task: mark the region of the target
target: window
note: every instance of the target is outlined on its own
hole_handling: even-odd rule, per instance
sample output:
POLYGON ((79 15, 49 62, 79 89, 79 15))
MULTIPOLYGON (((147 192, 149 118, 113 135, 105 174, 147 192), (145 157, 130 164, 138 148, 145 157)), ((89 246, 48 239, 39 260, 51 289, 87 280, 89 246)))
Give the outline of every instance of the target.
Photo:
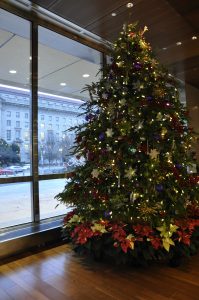
POLYGON ((21 136, 21 130, 20 129, 16 129, 15 132, 15 136, 16 140, 19 140, 21 136))
POLYGON ((7 112, 6 116, 9 117, 11 117, 11 111, 7 111, 7 112))
POLYGON ((20 121, 16 121, 16 127, 19 128, 20 128, 20 121))
POLYGON ((42 133, 41 131, 40 136, 41 141, 44 141, 45 137, 45 135, 43 131, 42 133))
POLYGON ((29 132, 27 130, 24 135, 25 142, 26 141, 30 140, 29 139, 29 132))
POLYGON ((11 126, 11 120, 7 120, 6 124, 7 122, 7 126, 11 126))
MULTIPOLYGON (((42 27, 39 27, 39 40, 38 49, 39 53, 38 68, 38 74, 32 74, 42 79, 44 74, 52 74, 43 80, 38 80, 38 108, 36 103, 31 103, 32 86, 28 78, 31 78, 30 39, 30 22, 1 9, 0 10, 1 51, 0 56, 1 61, 0 84, 0 138, 4 140, 10 156, 5 164, 23 166, 23 170, 18 173, 10 173, 5 176, 0 174, 0 199, 4 209, 0 211, 0 228, 30 222, 38 217, 37 207, 40 206, 40 219, 57 216, 63 214, 68 210, 62 205, 55 209, 57 202, 53 197, 62 190, 66 183, 66 179, 57 179, 66 173, 66 159, 71 156, 70 148, 74 141, 74 135, 62 134, 64 130, 69 128, 81 112, 82 98, 86 100, 89 95, 80 93, 83 87, 96 79, 96 75, 100 67, 100 53, 97 51, 42 27), (31 172, 32 167, 31 162, 32 152, 34 160, 38 158, 39 169, 38 170, 40 178, 34 175, 38 172, 31 172), (32 134, 35 123, 31 123, 31 115, 38 110, 38 133, 34 129, 32 134), (82 72, 85 68, 91 74, 89 79, 82 78, 82 72), (11 65, 17 70, 12 75, 8 71, 11 65), (63 88, 59 83, 67 80, 67 86, 63 88), (33 180, 39 183, 39 190, 36 185, 32 185, 33 180), (32 211, 32 203, 33 199, 37 204, 32 211), (34 149, 38 149, 38 156, 34 154, 34 149), (32 148, 31 140, 34 140, 34 147, 32 148), (37 110, 31 111, 32 106, 37 110), (68 68, 62 68, 67 64, 68 68), (39 198, 33 198, 39 194, 39 198)), ((0 155, 0 165, 4 164, 0 155)), ((33 164, 36 169, 38 164, 33 164)))
POLYGON ((7 130, 6 133, 6 137, 7 141, 10 141, 11 139, 11 130, 7 130))

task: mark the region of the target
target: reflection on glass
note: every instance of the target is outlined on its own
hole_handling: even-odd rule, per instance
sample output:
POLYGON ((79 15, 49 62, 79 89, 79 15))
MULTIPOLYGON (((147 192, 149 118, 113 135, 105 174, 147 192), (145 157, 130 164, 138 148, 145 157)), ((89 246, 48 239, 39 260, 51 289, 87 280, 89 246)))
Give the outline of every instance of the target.
POLYGON ((31 148, 30 143, 30 129, 28 125, 31 122, 30 117, 30 93, 29 89, 30 75, 30 23, 23 19, 1 9, 0 10, 0 57, 1 61, 0 74, 0 178, 16 176, 30 175, 30 152, 31 148))
POLYGON ((31 222, 31 196, 30 183, 16 183, 12 184, 0 184, 0 228, 31 222))
POLYGON ((44 174, 61 173, 69 171, 82 162, 82 159, 78 160, 71 156, 71 151, 74 144, 75 133, 67 130, 69 127, 81 124, 85 121, 84 117, 78 115, 84 111, 79 107, 83 102, 88 100, 89 96, 87 92, 81 92, 85 85, 97 80, 96 74, 99 72, 100 64, 100 53, 97 51, 79 43, 71 40, 47 29, 39 27, 39 81, 39 90, 38 131, 39 174, 44 174))
POLYGON ((66 183, 65 179, 56 179, 52 180, 44 180, 39 182, 39 189, 40 209, 40 218, 43 219, 47 218, 64 214, 71 209, 68 208, 67 210, 66 206, 61 204, 57 206, 59 202, 53 198, 57 195, 57 194, 63 190, 66 183))

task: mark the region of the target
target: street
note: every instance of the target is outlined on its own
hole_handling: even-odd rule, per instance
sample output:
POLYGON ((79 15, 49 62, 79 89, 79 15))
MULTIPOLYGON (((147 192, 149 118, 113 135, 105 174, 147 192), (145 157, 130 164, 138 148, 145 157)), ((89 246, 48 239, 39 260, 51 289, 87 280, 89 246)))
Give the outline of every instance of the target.
MULTIPOLYGON (((0 184, 0 204, 1 208, 0 213, 0 228, 31 222, 31 183, 27 182, 23 183, 0 184)), ((58 201, 54 199, 54 196, 63 190, 64 186, 66 183, 66 179, 55 179, 51 180, 44 180, 39 182, 40 213, 40 218, 43 219, 64 214, 68 211, 65 205, 60 205, 56 208, 55 208, 58 203, 58 201)))

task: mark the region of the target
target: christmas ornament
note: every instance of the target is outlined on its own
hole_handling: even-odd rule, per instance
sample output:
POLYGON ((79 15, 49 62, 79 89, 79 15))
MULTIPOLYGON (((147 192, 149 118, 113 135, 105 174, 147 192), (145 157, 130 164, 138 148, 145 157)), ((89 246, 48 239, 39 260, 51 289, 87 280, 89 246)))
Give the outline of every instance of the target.
POLYGON ((160 153, 156 150, 158 149, 151 149, 150 153, 149 154, 152 160, 153 159, 157 159, 157 158, 159 154, 160 153))
POLYGON ((158 184, 156 186, 155 185, 156 191, 161 192, 163 191, 163 186, 164 185, 158 184))
POLYGON ((161 112, 158 112, 157 116, 156 117, 157 120, 160 121, 162 120, 162 116, 163 117, 161 112))
POLYGON ((129 179, 129 180, 134 176, 136 171, 134 169, 133 170, 131 166, 128 170, 125 170, 125 176, 123 176, 129 179))
POLYGON ((126 100, 124 99, 120 99, 122 100, 119 100, 120 105, 123 106, 126 104, 126 100))
POLYGON ((105 136, 105 134, 104 133, 100 133, 99 138, 100 141, 104 140, 105 136))
POLYGON ((99 174, 99 173, 98 169, 93 169, 93 171, 91 173, 93 178, 98 178, 99 174))
POLYGON ((135 192, 132 192, 130 195, 130 201, 133 202, 137 199, 139 198, 140 194, 135 192))
POLYGON ((106 100, 107 98, 108 100, 108 94, 107 93, 103 93, 102 96, 102 98, 106 100))
POLYGON ((113 136, 113 132, 112 128, 108 128, 106 131, 106 136, 108 137, 112 137, 113 136))

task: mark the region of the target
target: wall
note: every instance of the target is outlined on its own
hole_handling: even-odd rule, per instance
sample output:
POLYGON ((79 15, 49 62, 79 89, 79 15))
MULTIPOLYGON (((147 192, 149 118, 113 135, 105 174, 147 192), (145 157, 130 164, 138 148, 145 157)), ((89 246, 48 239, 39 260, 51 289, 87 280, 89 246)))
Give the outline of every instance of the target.
MULTIPOLYGON (((186 84, 186 94, 187 108, 188 108, 191 120, 190 121, 190 126, 193 127, 194 131, 199 134, 199 89, 196 88, 190 85, 186 84)), ((195 144, 194 143, 194 148, 196 152, 197 161, 199 162, 199 135, 195 144)))

